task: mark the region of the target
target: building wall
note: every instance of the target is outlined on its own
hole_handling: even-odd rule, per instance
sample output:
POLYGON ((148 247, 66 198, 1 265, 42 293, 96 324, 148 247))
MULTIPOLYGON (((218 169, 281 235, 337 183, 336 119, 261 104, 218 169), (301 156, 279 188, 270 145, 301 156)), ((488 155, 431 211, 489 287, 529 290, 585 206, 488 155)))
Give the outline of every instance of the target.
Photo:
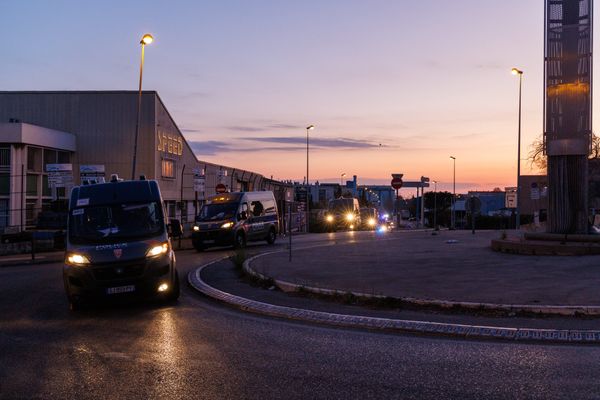
POLYGON ((521 185, 520 190, 519 203, 519 207, 521 215, 533 215, 535 211, 548 210, 548 179, 546 175, 521 175, 520 180, 521 185), (539 199, 532 199, 532 184, 535 183, 539 191, 539 199))
MULTIPOLYGON (((71 157, 75 185, 80 183, 79 166, 83 164, 104 164, 107 179, 114 173, 125 179, 131 178, 138 95, 138 91, 50 91, 46 92, 0 92, 0 122, 8 122, 11 118, 43 127, 74 134, 77 140, 77 148, 71 157)), ((136 168, 136 177, 143 174, 149 179, 156 179, 159 183, 168 213, 173 218, 191 221, 205 198, 214 194, 216 185, 222 182, 231 191, 272 190, 281 197, 285 196, 285 184, 265 179, 262 175, 242 169, 214 164, 198 160, 157 93, 153 91, 144 91, 142 97, 136 168), (193 180, 196 169, 205 171, 205 191, 197 194, 197 203, 193 180), (172 161, 172 176, 163 176, 163 160, 172 161)), ((13 154, 13 163, 26 163, 21 153, 13 154)), ((13 178, 10 187, 20 191, 20 180, 13 178)), ((9 207, 17 209, 23 206, 11 203, 9 207)))
MULTIPOLYGON (((12 118, 18 119, 23 122, 75 134, 77 138, 77 150, 72 160, 73 164, 105 164, 107 173, 115 173, 122 177, 129 179, 131 175, 134 136, 137 112, 137 92, 0 92, 0 121, 4 122, 12 118)), ((151 151, 154 146, 154 123, 155 92, 144 92, 142 99, 140 134, 138 144, 138 152, 137 171, 152 171, 154 162, 154 155, 151 151)), ((79 169, 74 167, 74 180, 79 183, 79 169)))

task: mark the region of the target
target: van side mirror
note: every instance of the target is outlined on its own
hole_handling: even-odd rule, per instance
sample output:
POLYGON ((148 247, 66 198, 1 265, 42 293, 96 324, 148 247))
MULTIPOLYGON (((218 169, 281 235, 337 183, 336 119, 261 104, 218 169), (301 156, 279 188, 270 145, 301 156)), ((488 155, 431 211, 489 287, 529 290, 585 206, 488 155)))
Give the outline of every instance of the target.
POLYGON ((169 236, 172 237, 181 237, 183 234, 183 228, 179 220, 177 219, 171 219, 170 218, 168 226, 167 224, 168 232, 169 236))
POLYGON ((238 219, 241 220, 246 220, 248 216, 247 217, 247 212, 245 211, 241 211, 238 215, 238 219))

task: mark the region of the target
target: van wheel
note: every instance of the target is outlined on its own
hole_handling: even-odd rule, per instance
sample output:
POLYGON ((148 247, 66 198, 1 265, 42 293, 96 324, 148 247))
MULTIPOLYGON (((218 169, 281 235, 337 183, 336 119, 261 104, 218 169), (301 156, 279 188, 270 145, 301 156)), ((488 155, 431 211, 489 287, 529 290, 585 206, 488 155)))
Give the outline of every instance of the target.
POLYGON ((75 312, 80 311, 84 308, 81 299, 77 298, 73 296, 69 296, 68 298, 70 311, 75 312))
POLYGON ((175 301, 179 298, 180 294, 180 283, 178 273, 176 270, 174 280, 172 283, 173 284, 173 288, 167 297, 167 301, 175 301))
POLYGON ((276 233, 274 229, 270 229, 266 240, 268 244, 274 244, 274 243, 276 239, 276 233))
POLYGON ((246 239, 244 234, 242 233, 237 233, 235 237, 234 246, 235 249, 244 248, 246 245, 246 239))
POLYGON ((204 252, 206 248, 205 246, 198 244, 194 244, 193 246, 196 251, 199 252, 204 252))

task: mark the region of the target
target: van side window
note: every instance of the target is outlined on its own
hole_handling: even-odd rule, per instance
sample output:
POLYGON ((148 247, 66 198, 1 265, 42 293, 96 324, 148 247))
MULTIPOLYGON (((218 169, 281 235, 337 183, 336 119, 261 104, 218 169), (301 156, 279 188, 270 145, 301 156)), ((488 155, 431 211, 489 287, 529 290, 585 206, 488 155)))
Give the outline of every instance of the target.
POLYGON ((248 208, 248 204, 246 203, 242 203, 240 207, 239 212, 240 214, 245 213, 247 218, 248 216, 249 218, 248 208))
POLYGON ((266 215, 272 214, 276 212, 275 204, 274 200, 265 200, 262 202, 265 209, 265 211, 264 211, 266 215))
POLYGON ((264 215, 264 208, 263 204, 259 201, 255 201, 251 202, 252 211, 252 215, 256 217, 258 217, 264 215))

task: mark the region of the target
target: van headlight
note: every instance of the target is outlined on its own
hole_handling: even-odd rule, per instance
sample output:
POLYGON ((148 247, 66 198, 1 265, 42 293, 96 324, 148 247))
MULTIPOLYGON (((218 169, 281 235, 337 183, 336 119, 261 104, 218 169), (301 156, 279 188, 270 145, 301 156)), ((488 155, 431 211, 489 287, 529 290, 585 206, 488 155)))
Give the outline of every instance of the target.
POLYGON ((193 231, 197 231, 196 232, 200 230, 199 226, 195 225, 193 227, 193 231))
POLYGON ((230 228, 235 224, 232 222, 227 222, 222 225, 221 224, 221 228, 226 229, 230 228))
POLYGON ((334 221, 334 217, 331 215, 327 215, 326 217, 326 221, 328 222, 332 222, 334 221))
POLYGON ((349 221, 353 221, 355 219, 355 215, 353 213, 350 213, 346 214, 346 220, 349 221))
POLYGON ((163 254, 167 253, 169 249, 169 246, 167 242, 166 242, 159 245, 154 246, 149 249, 146 254, 146 257, 154 257, 163 254))
POLYGON ((88 258, 84 255, 76 253, 70 253, 68 254, 67 255, 66 260, 68 264, 77 265, 83 265, 90 264, 90 262, 88 258))

